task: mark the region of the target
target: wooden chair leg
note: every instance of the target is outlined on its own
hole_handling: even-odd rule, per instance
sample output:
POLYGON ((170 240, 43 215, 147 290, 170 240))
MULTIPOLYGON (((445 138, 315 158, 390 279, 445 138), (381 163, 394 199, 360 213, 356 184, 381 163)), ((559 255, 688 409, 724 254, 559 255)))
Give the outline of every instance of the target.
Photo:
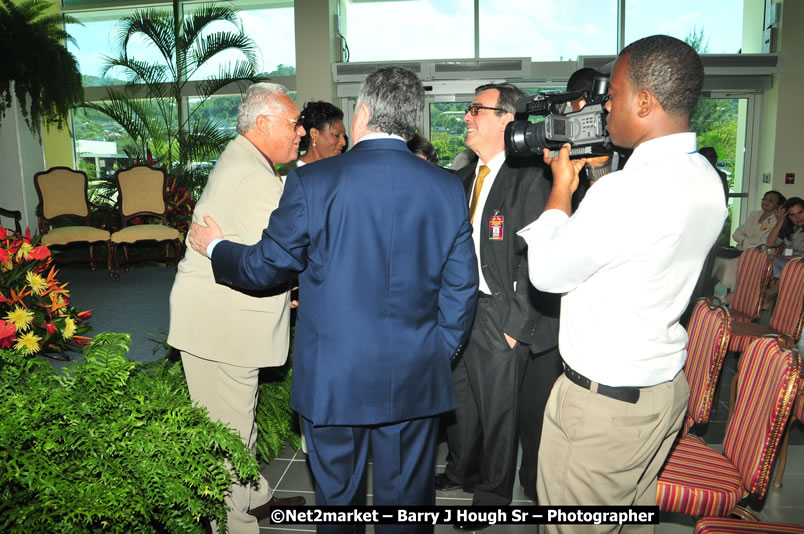
POLYGON ((91 271, 95 272, 94 257, 94 248, 95 244, 90 242, 89 247, 89 263, 91 271))
POLYGON ((124 267, 126 272, 130 271, 129 270, 129 264, 130 264, 127 244, 123 244, 123 249, 125 261, 124 262, 124 267))
POLYGON ((177 239, 173 240, 173 244, 175 252, 175 255, 173 263, 173 269, 176 270, 181 257, 182 248, 181 247, 181 241, 177 239))
POLYGON ((110 277, 115 277, 112 268, 112 241, 106 241, 107 257, 106 261, 107 267, 107 271, 110 277))
POLYGON ((737 516, 741 519, 746 521, 759 522, 760 520, 759 516, 752 511, 742 506, 737 505, 731 512, 731 515, 737 516))
POLYGON ((115 268, 114 269, 114 278, 119 281, 120 277, 120 267, 119 256, 116 243, 112 243, 111 247, 111 251, 114 261, 115 268))

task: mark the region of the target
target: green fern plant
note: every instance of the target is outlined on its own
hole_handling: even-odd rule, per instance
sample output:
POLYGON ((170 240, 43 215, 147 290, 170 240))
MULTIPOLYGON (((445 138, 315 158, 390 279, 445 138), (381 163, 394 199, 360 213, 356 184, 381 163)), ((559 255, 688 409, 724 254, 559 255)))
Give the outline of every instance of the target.
POLYGON ((285 366, 266 370, 259 386, 259 395, 256 413, 256 422, 258 427, 257 452, 261 461, 268 463, 282 452, 288 446, 295 450, 299 449, 301 442, 298 426, 298 416, 289 406, 292 371, 290 358, 285 366))
POLYGON ((125 358, 131 338, 126 334, 101 334, 86 348, 84 362, 74 364, 58 376, 49 364, 8 351, 0 351, 0 531, 14 533, 46 532, 77 533, 202 532, 201 517, 216 518, 221 533, 225 531, 226 509, 223 497, 230 485, 229 463, 242 481, 257 479, 258 465, 237 435, 222 424, 209 421, 205 410, 191 405, 181 367, 165 360, 143 365, 125 358))

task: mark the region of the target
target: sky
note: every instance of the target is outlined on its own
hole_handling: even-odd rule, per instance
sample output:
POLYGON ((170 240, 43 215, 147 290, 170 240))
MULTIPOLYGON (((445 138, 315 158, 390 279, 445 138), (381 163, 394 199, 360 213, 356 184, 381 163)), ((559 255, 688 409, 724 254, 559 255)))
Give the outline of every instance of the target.
MULTIPOLYGON (((616 55, 616 0, 480 0, 480 57, 529 57, 534 61, 575 60, 578 55, 616 55)), ((352 61, 419 59, 469 58, 474 57, 472 0, 388 0, 380 2, 363 2, 350 4, 347 11, 348 43, 352 61)), ((703 31, 711 53, 737 53, 741 46, 743 0, 626 0, 626 44, 649 34, 664 33, 683 39, 693 27, 703 31)), ((273 71, 278 64, 295 65, 294 22, 292 8, 240 11, 244 29, 260 46, 263 71, 273 71)), ((80 48, 70 47, 78 58, 82 73, 99 76, 104 54, 112 54, 112 36, 114 24, 121 14, 117 12, 112 20, 86 21, 84 26, 69 25, 68 30, 78 42, 80 48)), ((134 44, 133 54, 147 53, 145 46, 134 44)))

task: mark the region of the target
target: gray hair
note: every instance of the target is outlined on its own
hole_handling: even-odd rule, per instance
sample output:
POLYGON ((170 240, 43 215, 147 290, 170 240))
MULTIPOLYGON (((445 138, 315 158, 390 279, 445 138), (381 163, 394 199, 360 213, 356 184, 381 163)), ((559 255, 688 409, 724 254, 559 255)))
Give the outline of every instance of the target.
POLYGON ((424 89, 422 83, 412 71, 399 67, 386 67, 377 70, 367 77, 361 88, 356 107, 364 103, 368 106, 370 117, 368 124, 369 129, 402 136, 406 141, 412 138, 421 119, 424 107, 424 89))
POLYGON ((237 133, 243 135, 247 133, 254 125, 258 115, 269 112, 274 113, 278 112, 277 94, 289 95, 288 90, 282 85, 274 83, 261 82, 252 84, 245 93, 238 108, 237 133))
POLYGON ((479 86, 475 90, 475 95, 487 90, 498 90, 498 100, 496 106, 506 111, 495 111, 496 115, 500 116, 506 113, 516 114, 516 102, 525 97, 525 93, 520 89, 514 85, 509 83, 492 83, 479 86))

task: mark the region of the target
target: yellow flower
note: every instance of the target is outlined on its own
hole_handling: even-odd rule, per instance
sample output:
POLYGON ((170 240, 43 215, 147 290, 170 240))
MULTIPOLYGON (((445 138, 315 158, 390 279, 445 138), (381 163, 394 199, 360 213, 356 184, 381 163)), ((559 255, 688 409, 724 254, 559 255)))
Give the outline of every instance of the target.
POLYGON ((62 335, 64 339, 70 339, 74 334, 76 330, 76 325, 73 319, 68 316, 65 320, 65 326, 62 335))
POLYGON ((33 250, 33 246, 29 243, 23 242, 16 254, 18 262, 21 258, 27 260, 29 253, 33 250))
POLYGON ((9 311, 6 316, 6 320, 16 326, 18 332, 23 332, 29 329, 34 317, 34 313, 32 311, 16 306, 13 310, 9 311))
POLYGON ((46 280, 39 275, 30 271, 26 275, 26 280, 32 291, 36 295, 41 295, 43 291, 47 289, 48 287, 46 280))
POLYGON ((18 338, 17 342, 14 347, 14 349, 21 352, 24 354, 33 354, 39 352, 41 348, 39 342, 42 338, 36 335, 32 332, 28 332, 18 338))

